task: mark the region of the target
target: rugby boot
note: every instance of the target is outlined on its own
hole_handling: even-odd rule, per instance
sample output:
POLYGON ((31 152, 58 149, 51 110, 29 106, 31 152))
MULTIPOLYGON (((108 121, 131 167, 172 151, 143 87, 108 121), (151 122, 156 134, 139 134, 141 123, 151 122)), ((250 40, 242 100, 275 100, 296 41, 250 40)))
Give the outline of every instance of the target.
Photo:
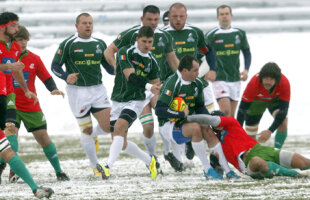
POLYGON ((156 179, 157 175, 156 160, 154 156, 151 156, 151 161, 148 167, 149 171, 150 171, 151 177, 152 179, 156 179))
POLYGON ((207 180, 218 180, 223 179, 223 175, 222 177, 215 169, 211 167, 206 173, 204 170, 204 176, 205 176, 207 180))
POLYGON ((192 143, 190 142, 186 142, 188 143, 184 143, 186 144, 185 148, 185 152, 186 156, 189 160, 192 160, 195 154, 193 148, 192 147, 192 143))
POLYGON ((45 188, 41 186, 39 189, 33 190, 33 192, 36 198, 37 197, 39 199, 41 199, 45 197, 48 198, 50 198, 54 192, 51 188, 45 188))
POLYGON ((108 165, 105 166, 101 164, 97 164, 96 166, 97 170, 101 173, 102 179, 105 180, 109 179, 110 175, 110 170, 108 165))
POLYGON ((170 152, 166 155, 164 155, 165 160, 167 160, 170 164, 173 169, 175 169, 175 171, 181 172, 185 170, 184 165, 183 167, 183 163, 182 163, 175 157, 173 153, 170 152))
POLYGON ((230 170, 232 171, 229 171, 226 175, 227 179, 240 179, 241 177, 237 175, 234 171, 230 170))
POLYGON ((57 173, 56 174, 57 180, 60 181, 68 181, 71 179, 66 175, 67 174, 63 172, 59 172, 57 173))
POLYGON ((16 183, 20 177, 16 174, 15 173, 12 169, 10 169, 9 178, 9 182, 12 183, 16 183))
POLYGON ((223 176, 224 172, 223 168, 220 166, 218 158, 214 155, 212 154, 210 154, 210 164, 219 174, 223 176))

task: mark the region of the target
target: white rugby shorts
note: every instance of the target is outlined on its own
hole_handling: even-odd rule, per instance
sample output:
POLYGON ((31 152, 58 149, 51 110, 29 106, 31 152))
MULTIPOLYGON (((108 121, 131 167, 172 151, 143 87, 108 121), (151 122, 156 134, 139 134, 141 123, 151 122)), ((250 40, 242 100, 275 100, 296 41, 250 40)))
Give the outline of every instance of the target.
POLYGON ((105 86, 103 84, 99 84, 99 85, 80 87, 82 86, 67 85, 66 88, 67 93, 70 107, 75 117, 83 117, 92 107, 95 108, 106 108, 111 107, 107 93, 105 86))
POLYGON ((140 101, 136 101, 122 102, 112 101, 111 117, 110 120, 113 121, 117 120, 119 117, 123 109, 129 109, 135 112, 138 118, 140 115, 144 107, 144 100, 138 100, 140 101))
POLYGON ((212 83, 212 85, 214 93, 216 99, 225 98, 229 98, 234 101, 239 101, 240 97, 241 82, 240 81, 234 82, 216 81, 212 83))

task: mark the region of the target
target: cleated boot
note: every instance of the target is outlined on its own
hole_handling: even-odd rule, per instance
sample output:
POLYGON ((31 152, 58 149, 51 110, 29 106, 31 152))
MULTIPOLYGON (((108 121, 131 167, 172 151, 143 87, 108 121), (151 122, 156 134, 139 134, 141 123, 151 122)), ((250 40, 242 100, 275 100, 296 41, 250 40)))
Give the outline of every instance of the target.
POLYGON ((156 179, 157 175, 156 160, 154 156, 151 156, 151 161, 148 167, 149 171, 150 171, 151 177, 152 179, 156 179))
POLYGON ((224 172, 223 168, 220 166, 218 158, 214 155, 212 154, 210 154, 210 164, 219 174, 223 176, 224 172))
POLYGON ((60 181, 68 181, 71 179, 66 175, 67 174, 63 172, 59 172, 57 173, 56 174, 57 180, 60 181))
MULTIPOLYGON (((155 157, 156 163, 156 167, 158 174, 164 175, 163 174, 163 173, 160 167, 160 163, 158 161, 157 156, 153 155, 155 157)), ((152 156, 151 154, 150 156, 152 156)))
POLYGON ((51 196, 54 192, 51 188, 47 188, 41 187, 40 188, 33 191, 33 192, 36 198, 37 197, 39 199, 41 199, 45 197, 48 198, 52 197, 51 196))
POLYGON ((97 136, 92 139, 95 141, 95 144, 96 152, 100 151, 99 150, 99 143, 98 136, 97 136))
POLYGON ((240 179, 241 177, 237 175, 234 171, 230 170, 232 171, 229 171, 226 175, 227 178, 230 179, 240 179))
POLYGON ((215 169, 211 167, 212 168, 209 168, 208 172, 205 172, 204 170, 204 176, 205 176, 207 180, 216 180, 223 179, 223 178, 215 169))
POLYGON ((12 169, 10 169, 9 178, 9 182, 12 183, 16 183, 20 177, 16 174, 15 173, 12 169))
POLYGON ((170 152, 166 155, 164 155, 165 160, 167 160, 170 164, 173 169, 175 169, 175 171, 181 172, 185 170, 184 165, 183 167, 183 163, 182 163, 175 157, 173 153, 170 152))
POLYGON ((7 163, 2 163, 1 161, 0 166, 0 185, 1 183, 1 176, 4 170, 5 170, 6 164, 7 163))
POLYGON ((190 160, 192 160, 195 154, 193 148, 192 149, 192 145, 191 141, 186 143, 184 144, 186 144, 185 147, 185 151, 186 157, 190 160))
POLYGON ((93 169, 94 175, 102 176, 101 175, 101 173, 97 170, 99 169, 95 168, 93 169))
POLYGON ((99 173, 100 171, 103 180, 105 180, 109 179, 110 175, 110 170, 108 166, 109 165, 104 166, 101 164, 97 164, 96 167, 98 171, 99 173))

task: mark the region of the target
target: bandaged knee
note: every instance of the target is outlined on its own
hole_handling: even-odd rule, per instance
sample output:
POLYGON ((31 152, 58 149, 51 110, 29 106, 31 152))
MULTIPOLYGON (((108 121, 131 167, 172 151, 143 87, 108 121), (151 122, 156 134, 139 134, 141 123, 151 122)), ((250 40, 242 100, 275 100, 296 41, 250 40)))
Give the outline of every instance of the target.
POLYGON ((139 119, 142 125, 149 124, 149 123, 153 123, 154 122, 153 118, 152 113, 147 113, 149 114, 141 115, 139 118, 139 119))
POLYGON ((92 123, 91 116, 87 116, 82 118, 77 118, 77 123, 78 121, 79 127, 81 132, 89 135, 92 133, 92 123), (87 130, 88 133, 87 133, 84 131, 88 129, 90 129, 89 133, 87 130))
POLYGON ((258 131, 258 125, 255 125, 251 126, 247 125, 245 127, 246 133, 250 136, 256 136, 258 131))

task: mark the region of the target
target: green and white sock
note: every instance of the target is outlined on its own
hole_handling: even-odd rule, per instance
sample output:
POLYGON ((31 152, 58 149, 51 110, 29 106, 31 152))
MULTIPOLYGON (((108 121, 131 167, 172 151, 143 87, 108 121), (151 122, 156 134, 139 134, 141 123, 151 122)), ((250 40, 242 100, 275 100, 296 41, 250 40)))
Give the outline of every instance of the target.
POLYGON ((8 163, 13 171, 22 179, 29 185, 32 190, 32 191, 36 189, 40 188, 34 181, 31 175, 25 165, 23 161, 16 155, 10 159, 8 163))
POLYGON ((288 169, 277 164, 273 162, 268 161, 268 166, 269 164, 268 170, 264 175, 264 177, 268 178, 272 178, 274 176, 285 176, 294 177, 299 174, 298 173, 297 171, 290 169, 288 169))
POLYGON ((52 141, 47 147, 43 147, 43 152, 44 150, 45 156, 46 156, 53 167, 56 173, 62 171, 60 165, 59 159, 57 153, 56 147, 52 141))

